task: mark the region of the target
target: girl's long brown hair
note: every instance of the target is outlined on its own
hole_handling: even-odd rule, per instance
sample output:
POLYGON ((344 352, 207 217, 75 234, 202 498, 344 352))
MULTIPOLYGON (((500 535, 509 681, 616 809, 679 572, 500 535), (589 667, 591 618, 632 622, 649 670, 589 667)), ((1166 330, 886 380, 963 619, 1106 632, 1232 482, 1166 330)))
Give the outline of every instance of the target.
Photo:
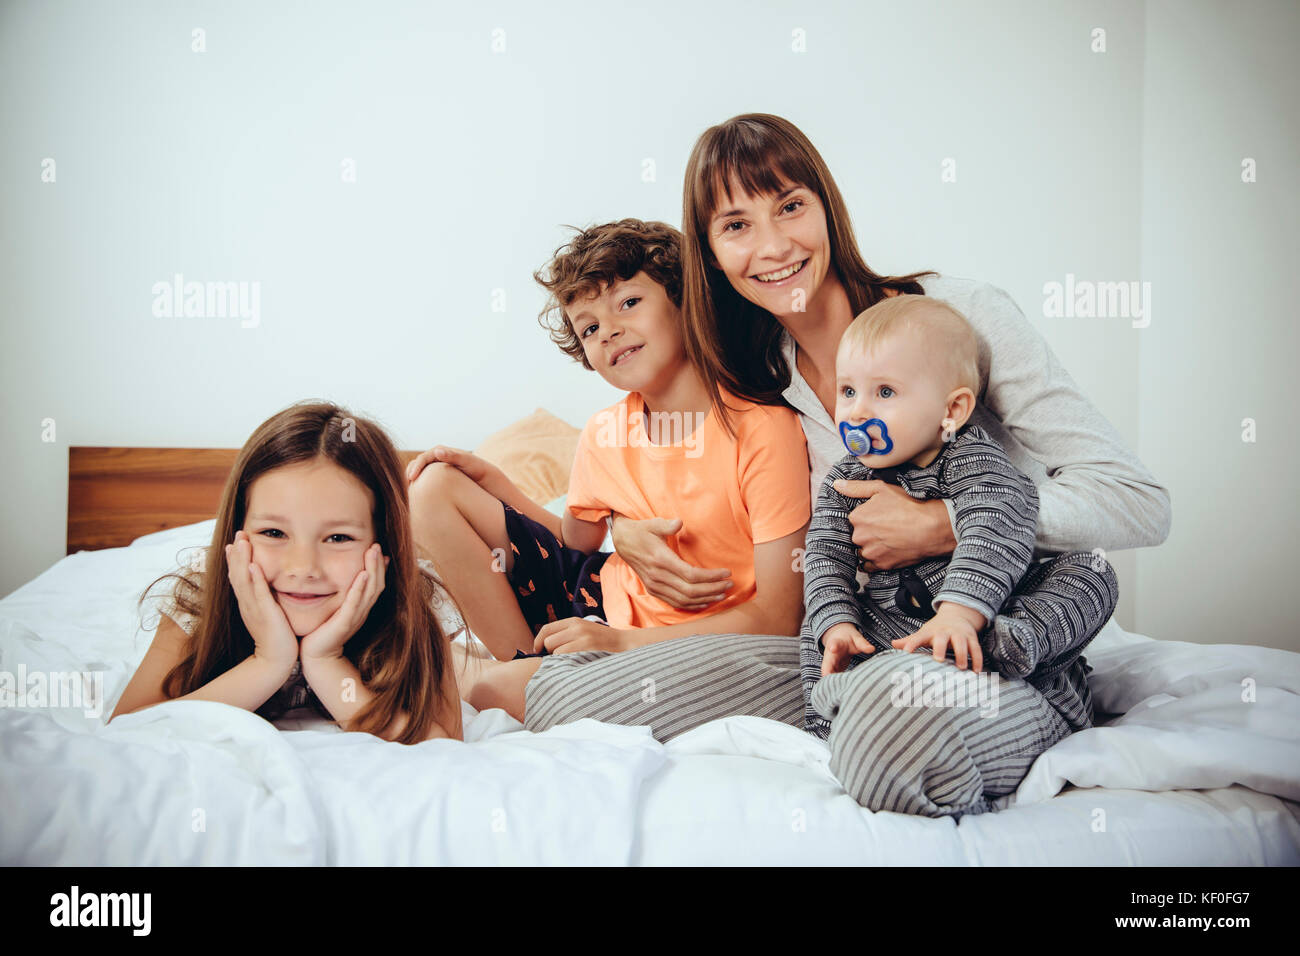
POLYGON ((262 423, 241 450, 224 487, 214 533, 198 574, 194 570, 166 575, 153 583, 175 578, 174 599, 179 609, 197 618, 187 655, 165 678, 162 691, 171 699, 192 692, 249 657, 255 645, 243 621, 229 578, 224 548, 244 525, 249 490, 255 479, 281 466, 318 460, 328 460, 352 474, 373 492, 375 536, 389 559, 384 588, 361 628, 344 646, 344 655, 353 663, 373 698, 351 722, 351 729, 384 735, 405 712, 406 724, 394 739, 405 744, 427 739, 439 712, 448 645, 431 607, 432 585, 419 571, 409 518, 407 492, 398 454, 383 428, 334 404, 313 402, 293 405, 262 423))
POLYGON ((769 114, 742 114, 706 130, 695 145, 686 167, 682 219, 683 312, 687 350, 724 425, 731 431, 730 420, 721 401, 720 388, 759 404, 784 405, 783 393, 792 376, 781 350, 783 327, 774 315, 741 296, 714 262, 708 239, 708 227, 724 196, 730 201, 733 181, 751 195, 776 194, 791 183, 812 189, 826 210, 832 267, 843 285, 855 316, 884 298, 886 288, 923 296, 918 279, 934 272, 922 272, 901 276, 882 276, 871 270, 860 255, 845 202, 826 164, 808 138, 788 120, 769 114))

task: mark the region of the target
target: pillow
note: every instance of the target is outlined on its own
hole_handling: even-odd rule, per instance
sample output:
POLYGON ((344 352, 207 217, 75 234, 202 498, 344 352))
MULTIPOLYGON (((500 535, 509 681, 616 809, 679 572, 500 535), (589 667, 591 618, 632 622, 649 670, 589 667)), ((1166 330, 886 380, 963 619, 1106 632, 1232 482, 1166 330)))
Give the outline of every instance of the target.
POLYGON ((543 505, 567 493, 570 475, 581 431, 543 409, 537 409, 530 415, 488 436, 473 453, 498 466, 519 489, 533 501, 543 505))

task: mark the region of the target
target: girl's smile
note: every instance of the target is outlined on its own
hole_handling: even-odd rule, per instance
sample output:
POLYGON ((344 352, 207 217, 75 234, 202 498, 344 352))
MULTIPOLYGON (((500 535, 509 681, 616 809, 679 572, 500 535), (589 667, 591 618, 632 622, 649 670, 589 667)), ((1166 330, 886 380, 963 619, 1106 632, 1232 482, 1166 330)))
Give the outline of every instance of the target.
POLYGON ((329 592, 321 594, 309 593, 297 593, 281 591, 276 591, 277 596, 301 605, 308 606, 317 602, 324 601, 338 592, 329 592))

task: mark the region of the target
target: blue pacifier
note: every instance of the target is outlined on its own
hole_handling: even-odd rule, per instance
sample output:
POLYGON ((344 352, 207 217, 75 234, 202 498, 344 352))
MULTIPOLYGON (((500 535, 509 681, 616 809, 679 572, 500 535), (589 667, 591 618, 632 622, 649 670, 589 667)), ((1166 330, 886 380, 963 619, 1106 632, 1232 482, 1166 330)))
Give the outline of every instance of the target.
POLYGON ((888 454, 893 448, 894 444, 888 433, 886 424, 880 419, 874 418, 866 421, 861 426, 854 426, 846 421, 839 423, 840 435, 845 446, 852 455, 856 456, 888 454), (868 435, 867 428, 873 425, 878 426, 880 433, 879 440, 885 441, 885 446, 882 450, 874 448, 872 436, 868 435))

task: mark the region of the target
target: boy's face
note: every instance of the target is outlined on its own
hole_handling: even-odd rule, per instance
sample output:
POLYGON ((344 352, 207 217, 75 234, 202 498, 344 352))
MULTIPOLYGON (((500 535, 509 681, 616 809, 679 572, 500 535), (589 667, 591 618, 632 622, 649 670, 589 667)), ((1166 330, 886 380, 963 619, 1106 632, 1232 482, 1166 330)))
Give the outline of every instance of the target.
MULTIPOLYGON (((890 336, 870 354, 842 339, 837 356, 836 425, 845 421, 856 427, 873 418, 883 421, 893 448, 888 454, 865 454, 857 457, 871 468, 886 468, 906 463, 940 447, 949 394, 927 365, 924 338, 913 329, 906 329, 890 336)), ((873 449, 888 447, 880 430, 874 426, 868 429, 873 449)))
POLYGON ((588 362, 607 382, 624 391, 653 392, 664 387, 680 370, 686 360, 680 311, 668 298, 663 288, 642 271, 630 278, 613 283, 598 294, 574 300, 564 309, 570 324, 582 345, 588 362))
POLYGON ((247 516, 242 529, 251 537, 253 561, 261 567, 274 598, 283 610, 295 634, 301 637, 312 632, 341 606, 357 574, 364 569, 365 550, 375 541, 372 516, 373 499, 370 490, 352 474, 330 461, 317 461, 278 467, 259 476, 248 489, 247 516))

